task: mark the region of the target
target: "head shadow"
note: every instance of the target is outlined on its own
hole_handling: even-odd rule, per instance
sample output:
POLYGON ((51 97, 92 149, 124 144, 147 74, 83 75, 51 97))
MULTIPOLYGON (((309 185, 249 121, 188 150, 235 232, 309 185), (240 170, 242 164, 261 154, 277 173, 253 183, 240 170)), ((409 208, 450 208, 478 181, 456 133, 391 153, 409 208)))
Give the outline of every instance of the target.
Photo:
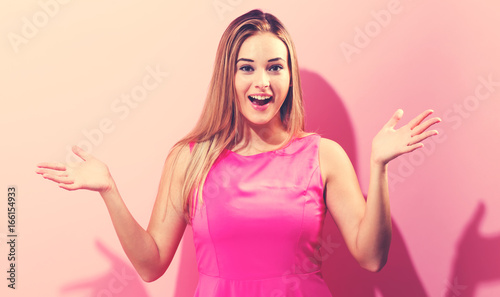
MULTIPOLYGON (((325 219, 323 234, 324 242, 332 241, 336 244, 333 250, 322 249, 323 255, 322 271, 324 278, 332 293, 339 297, 361 296, 374 297, 377 291, 383 296, 398 296, 417 297, 428 296, 416 271, 403 238, 402 234, 396 222, 392 219, 393 233, 388 262, 381 272, 377 273, 369 272, 360 267, 349 252, 336 225, 331 216, 328 213, 325 219)), ((358 171, 358 155, 355 133, 351 119, 341 98, 325 79, 313 71, 301 69, 300 73, 306 113, 306 130, 319 133, 323 137, 333 140, 341 145, 349 157, 356 171, 358 171)))

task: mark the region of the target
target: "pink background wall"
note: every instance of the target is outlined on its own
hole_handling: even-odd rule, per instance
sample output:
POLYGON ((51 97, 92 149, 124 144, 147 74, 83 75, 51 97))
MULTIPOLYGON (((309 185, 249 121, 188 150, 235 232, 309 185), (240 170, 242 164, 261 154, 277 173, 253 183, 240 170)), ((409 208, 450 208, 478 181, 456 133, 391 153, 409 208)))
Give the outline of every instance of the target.
POLYGON ((371 139, 397 108, 404 108, 406 121, 428 107, 444 120, 439 128, 441 136, 426 142, 426 149, 394 161, 390 166, 391 202, 395 232, 389 262, 380 274, 369 274, 358 268, 348 254, 331 220, 326 223, 325 234, 334 244, 324 265, 325 277, 335 296, 500 296, 500 202, 498 189, 500 109, 500 3, 496 1, 431 1, 427 0, 325 1, 260 1, 230 0, 176 1, 42 1, 0 2, 0 97, 2 101, 0 112, 0 190, 0 234, 2 243, 6 241, 7 186, 16 185, 18 189, 18 259, 17 290, 6 289, 7 244, 0 244, 0 296, 192 296, 197 279, 194 249, 189 227, 168 272, 155 283, 142 283, 132 269, 116 237, 105 207, 98 194, 84 191, 67 192, 35 175, 35 164, 41 161, 66 161, 71 144, 82 144, 107 163, 129 208, 141 225, 146 227, 153 204, 163 163, 169 148, 194 125, 203 104, 218 41, 224 29, 232 19, 254 8, 261 8, 278 16, 289 29, 297 47, 303 77, 309 128, 339 142, 346 148, 357 170, 362 188, 366 193, 371 139))

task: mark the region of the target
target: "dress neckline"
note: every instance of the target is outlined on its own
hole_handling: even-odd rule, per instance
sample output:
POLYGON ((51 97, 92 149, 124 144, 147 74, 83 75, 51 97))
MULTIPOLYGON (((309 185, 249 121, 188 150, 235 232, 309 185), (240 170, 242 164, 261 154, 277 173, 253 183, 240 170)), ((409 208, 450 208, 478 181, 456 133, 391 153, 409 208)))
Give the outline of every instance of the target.
POLYGON ((254 157, 262 155, 270 154, 271 153, 275 153, 283 151, 287 148, 293 143, 299 140, 301 140, 309 137, 313 135, 319 135, 316 133, 312 133, 305 135, 305 136, 293 138, 288 144, 283 147, 279 149, 268 151, 258 153, 250 155, 243 155, 235 152, 231 150, 225 149, 231 154, 233 154, 242 157, 246 157, 251 158, 249 157, 254 157))

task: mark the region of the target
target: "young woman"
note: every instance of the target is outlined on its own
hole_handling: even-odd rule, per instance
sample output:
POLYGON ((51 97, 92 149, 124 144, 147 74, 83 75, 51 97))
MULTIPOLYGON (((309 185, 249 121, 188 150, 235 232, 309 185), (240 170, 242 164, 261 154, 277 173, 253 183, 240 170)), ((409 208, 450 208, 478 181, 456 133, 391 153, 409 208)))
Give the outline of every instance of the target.
POLYGON ((235 19, 224 32, 218 47, 213 75, 202 115, 192 132, 175 144, 166 159, 156 200, 147 231, 138 224, 127 209, 105 164, 75 145, 72 151, 83 160, 77 164, 40 163, 36 172, 67 190, 87 189, 99 192, 106 205, 124 251, 141 277, 148 282, 156 280, 167 270, 187 225, 192 224, 199 274, 199 281, 195 296, 331 296, 320 272, 322 258, 319 252, 323 222, 327 209, 333 217, 351 253, 361 266, 371 271, 379 271, 387 260, 391 237, 391 226, 387 174, 387 163, 400 155, 422 147, 421 141, 438 133, 428 128, 441 120, 437 118, 426 119, 433 111, 427 110, 399 129, 393 129, 402 116, 402 110, 397 111, 372 141, 370 184, 367 199, 363 197, 351 163, 343 149, 333 141, 304 131, 304 115, 297 58, 291 38, 279 20, 272 15, 254 10, 235 19))

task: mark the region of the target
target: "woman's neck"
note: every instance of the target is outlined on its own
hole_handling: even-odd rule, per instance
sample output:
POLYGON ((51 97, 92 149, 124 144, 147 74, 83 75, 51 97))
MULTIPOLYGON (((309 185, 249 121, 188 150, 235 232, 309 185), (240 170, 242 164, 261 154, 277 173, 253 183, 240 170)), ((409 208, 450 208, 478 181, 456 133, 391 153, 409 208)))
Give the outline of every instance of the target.
POLYGON ((239 138, 232 151, 236 151, 250 154, 264 152, 274 150, 282 146, 288 137, 288 133, 280 120, 278 123, 272 124, 270 123, 266 125, 255 125, 245 122, 243 125, 243 131, 239 132, 239 138))

